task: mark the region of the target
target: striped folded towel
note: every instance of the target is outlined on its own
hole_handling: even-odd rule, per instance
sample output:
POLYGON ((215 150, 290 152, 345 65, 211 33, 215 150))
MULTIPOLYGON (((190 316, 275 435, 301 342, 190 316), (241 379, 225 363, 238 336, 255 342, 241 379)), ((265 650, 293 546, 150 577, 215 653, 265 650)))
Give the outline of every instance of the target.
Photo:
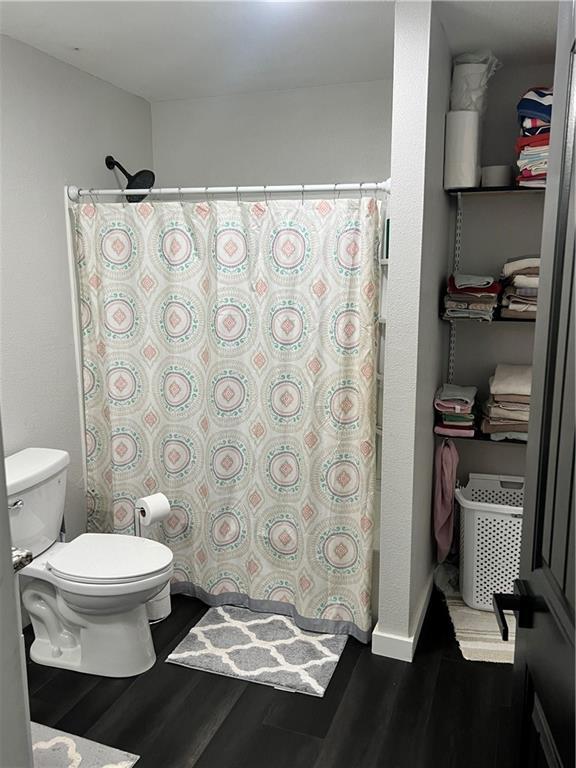
POLYGON ((551 123, 551 118, 553 98, 553 91, 552 87, 535 87, 526 92, 522 97, 517 106, 517 111, 521 123, 524 118, 535 118, 551 123))

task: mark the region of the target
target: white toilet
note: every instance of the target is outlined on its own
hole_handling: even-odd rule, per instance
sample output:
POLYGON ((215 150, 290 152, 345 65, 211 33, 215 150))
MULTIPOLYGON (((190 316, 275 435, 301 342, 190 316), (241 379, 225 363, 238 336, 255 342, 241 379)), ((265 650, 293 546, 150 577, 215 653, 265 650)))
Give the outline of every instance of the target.
POLYGON ((109 534, 83 534, 69 543, 58 542, 63 515, 69 454, 65 451, 30 447, 7 458, 5 463, 12 544, 32 551, 35 560, 20 572, 23 604, 30 615, 35 635, 30 654, 32 659, 41 664, 111 677, 127 677, 142 673, 154 664, 155 657, 145 604, 168 584, 173 571, 173 555, 169 548, 157 542, 133 536, 109 534))

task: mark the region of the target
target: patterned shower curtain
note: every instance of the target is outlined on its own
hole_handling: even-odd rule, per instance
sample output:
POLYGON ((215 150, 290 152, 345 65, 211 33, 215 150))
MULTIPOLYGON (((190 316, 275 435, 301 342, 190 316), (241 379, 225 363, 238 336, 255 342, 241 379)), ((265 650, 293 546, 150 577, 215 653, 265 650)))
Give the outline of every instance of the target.
POLYGON ((162 202, 77 204, 72 210, 82 329, 89 531, 132 533, 135 499, 160 491, 169 497, 173 511, 166 521, 145 533, 169 545, 175 557, 174 591, 190 593, 213 605, 227 603, 291 615, 303 629, 351 634, 366 642, 371 628, 370 600, 375 468, 375 363, 378 290, 377 246, 381 203, 366 199, 255 202, 162 202))

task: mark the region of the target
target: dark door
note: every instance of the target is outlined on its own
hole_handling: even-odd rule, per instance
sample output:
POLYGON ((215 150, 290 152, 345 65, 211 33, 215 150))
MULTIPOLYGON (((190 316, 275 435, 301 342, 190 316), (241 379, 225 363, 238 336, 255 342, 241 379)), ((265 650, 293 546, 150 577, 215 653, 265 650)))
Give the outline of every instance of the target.
POLYGON ((536 328, 530 433, 527 457, 521 575, 515 586, 516 602, 508 600, 508 605, 519 609, 515 668, 515 714, 519 731, 514 734, 514 752, 519 768, 573 768, 575 764, 574 736, 574 546, 575 373, 574 236, 576 209, 574 178, 575 88, 575 33, 574 2, 560 3, 560 12, 549 172, 545 207, 539 299, 543 311, 536 328))

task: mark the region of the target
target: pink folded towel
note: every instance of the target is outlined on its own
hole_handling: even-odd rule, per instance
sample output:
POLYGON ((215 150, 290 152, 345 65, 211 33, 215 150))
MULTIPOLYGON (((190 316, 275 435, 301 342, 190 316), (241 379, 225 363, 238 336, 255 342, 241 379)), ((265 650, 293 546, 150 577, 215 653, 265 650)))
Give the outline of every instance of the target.
POLYGON ((438 424, 434 428, 434 432, 439 435, 443 436, 452 437, 475 437, 475 432, 474 428, 457 428, 449 427, 438 424))
POLYGON ((434 404, 434 408, 441 413, 451 413, 468 414, 472 413, 472 405, 465 405, 458 401, 444 401, 435 399, 434 404))

